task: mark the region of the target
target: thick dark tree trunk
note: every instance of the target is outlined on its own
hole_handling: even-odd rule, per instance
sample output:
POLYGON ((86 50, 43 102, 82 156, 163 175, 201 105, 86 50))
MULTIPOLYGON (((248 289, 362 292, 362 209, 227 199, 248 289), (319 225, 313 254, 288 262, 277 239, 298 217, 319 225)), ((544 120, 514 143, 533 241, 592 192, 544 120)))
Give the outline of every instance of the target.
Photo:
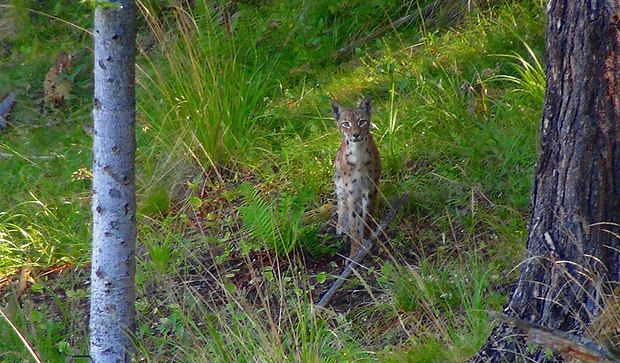
MULTIPOLYGON (((549 0, 546 52, 547 64, 547 86, 542 120, 540 152, 532 192, 532 214, 527 243, 527 252, 516 287, 504 311, 508 315, 563 331, 581 333, 602 306, 601 295, 610 282, 620 282, 620 241, 617 236, 620 224, 620 61, 619 6, 616 0, 549 0)), ((472 362, 553 361, 561 357, 550 357, 541 349, 526 348, 527 341, 519 330, 506 324, 502 324, 494 329, 491 336, 472 362)))

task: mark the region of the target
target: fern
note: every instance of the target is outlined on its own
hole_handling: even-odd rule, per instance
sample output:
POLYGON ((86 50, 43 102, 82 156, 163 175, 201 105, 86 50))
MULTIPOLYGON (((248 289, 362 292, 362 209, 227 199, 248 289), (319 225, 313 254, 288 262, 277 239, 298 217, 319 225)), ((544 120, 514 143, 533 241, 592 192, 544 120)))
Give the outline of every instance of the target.
POLYGON ((277 221, 272 206, 259 193, 258 189, 244 182, 239 188, 243 196, 243 205, 239 209, 240 214, 243 222, 244 227, 253 239, 259 241, 263 241, 269 246, 273 246, 276 239, 277 221))
POLYGON ((325 251, 322 243, 316 238, 317 228, 311 225, 302 225, 302 220, 307 207, 313 201, 315 194, 307 188, 301 187, 297 190, 282 192, 279 199, 270 202, 261 194, 259 189, 248 184, 243 184, 238 188, 243 196, 243 205, 239 209, 245 231, 251 236, 251 240, 256 244, 250 247, 257 248, 265 247, 281 255, 290 253, 296 247, 300 246, 315 254, 320 254, 325 251))

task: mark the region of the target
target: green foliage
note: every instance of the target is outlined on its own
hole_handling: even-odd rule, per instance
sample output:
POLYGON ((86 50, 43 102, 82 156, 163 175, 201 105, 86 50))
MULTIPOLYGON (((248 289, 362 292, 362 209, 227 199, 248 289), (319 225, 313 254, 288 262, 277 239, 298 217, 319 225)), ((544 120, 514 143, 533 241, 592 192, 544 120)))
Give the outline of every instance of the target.
MULTIPOLYGON (((3 55, 0 59, 0 65, 3 70, 0 74, 0 81, 3 87, 0 91, 1 95, 20 86, 21 93, 29 96, 19 98, 20 102, 32 104, 33 93, 39 92, 46 72, 51 66, 58 51, 62 50, 70 54, 77 53, 73 65, 79 65, 84 54, 88 59, 91 67, 92 57, 88 56, 85 46, 91 41, 91 35, 88 30, 93 27, 93 17, 89 16, 86 7, 76 2, 67 7, 62 0, 47 1, 23 0, 11 0, 10 4, 2 5, 2 22, 0 28, 0 41, 4 48, 3 55), (15 64, 20 66, 11 68, 15 64)), ((89 102, 92 97, 92 90, 87 85, 79 84, 80 90, 74 94, 83 102, 89 102)), ((80 74, 77 80, 81 82, 85 79, 86 75, 80 74)))
POLYGON ((48 266, 59 263, 79 262, 84 256, 87 245, 87 230, 83 224, 83 217, 79 215, 80 211, 75 211, 68 205, 64 208, 44 204, 41 200, 36 200, 20 205, 10 211, 0 213, 0 274, 11 273, 23 266, 48 266), (15 213, 19 209, 33 214, 37 218, 15 213))
POLYGON ((474 255, 469 258, 467 265, 458 260, 439 267, 427 260, 419 266, 396 266, 386 262, 378 278, 379 282, 392 292, 396 309, 403 309, 410 312, 418 319, 426 321, 424 328, 413 340, 412 344, 418 347, 406 354, 388 355, 390 361, 396 357, 410 361, 438 362, 451 361, 460 362, 464 357, 471 356, 482 345, 490 332, 485 311, 500 308, 504 301, 503 298, 489 292, 491 283, 489 269, 480 258, 474 255), (438 345, 456 346, 450 352, 444 351, 438 356, 431 353, 436 352, 438 345), (468 266, 466 271, 461 270, 462 266, 468 266))
POLYGON ((304 225, 303 218, 306 211, 316 196, 307 188, 302 187, 298 190, 282 192, 277 200, 270 202, 262 195, 260 189, 247 184, 242 184, 239 189, 243 197, 243 205, 238 209, 245 229, 252 238, 252 242, 247 246, 253 249, 259 249, 264 247, 281 255, 286 255, 297 247, 302 247, 318 255, 326 252, 326 248, 322 248, 316 235, 316 227, 311 225, 304 225))
POLYGON ((5 159, 0 161, 6 174, 11 176, 4 181, 3 190, 11 190, 0 201, 0 206, 4 211, 0 218, 5 240, 0 245, 4 258, 0 260, 0 270, 5 273, 12 268, 26 264, 48 266, 52 264, 83 260, 88 250, 89 238, 89 224, 84 222, 89 219, 89 205, 84 201, 89 187, 89 180, 84 180, 80 171, 86 166, 88 155, 78 143, 70 144, 68 135, 51 131, 44 140, 39 129, 32 132, 26 129, 25 133, 18 136, 14 147, 0 143, 0 149, 6 154, 5 159), (64 152, 74 156, 70 158, 63 158, 64 152))
POLYGON ((159 217, 164 215, 164 213, 168 211, 170 207, 170 193, 165 189, 161 188, 156 190, 152 190, 142 199, 142 203, 140 203, 139 210, 140 213, 153 217, 159 217))
POLYGON ((172 303, 167 307, 168 313, 155 325, 141 324, 140 335, 144 337, 138 341, 154 344, 149 340, 156 340, 160 344, 159 351, 142 349, 141 354, 149 359, 156 360, 163 357, 185 361, 234 362, 255 362, 257 357, 263 357, 269 361, 289 361, 290 357, 297 357, 298 361, 340 362, 344 360, 368 358, 367 354, 356 346, 344 329, 337 327, 330 327, 326 322, 316 318, 307 302, 299 300, 293 296, 281 296, 283 303, 292 314, 279 322, 277 327, 269 324, 274 322, 267 312, 242 309, 235 304, 243 301, 231 290, 229 298, 234 302, 218 308, 218 314, 212 313, 213 306, 207 304, 197 296, 188 295, 190 299, 194 299, 193 309, 181 309, 177 303, 172 303), (150 327, 154 327, 158 332, 150 332, 150 327), (161 335, 167 339, 154 338, 161 335), (189 345, 195 348, 188 349, 189 345), (338 337, 335 341, 334 334, 338 337))
POLYGON ((242 219, 245 227, 254 238, 273 250, 279 250, 279 252, 285 254, 291 251, 294 246, 288 238, 285 242, 279 237, 277 214, 274 207, 268 203, 266 199, 261 195, 258 189, 246 184, 242 184, 240 190, 244 197, 244 205, 239 210, 242 219))
POLYGON ((64 361, 76 356, 87 354, 87 336, 75 332, 86 330, 85 321, 82 316, 76 316, 75 312, 85 303, 88 292, 82 288, 84 280, 77 283, 77 279, 73 276, 67 274, 52 283, 42 276, 38 280, 32 287, 27 294, 18 299, 14 294, 14 290, 9 288, 3 300, 8 302, 2 311, 7 314, 7 320, 0 318, 0 359, 4 359, 8 362, 21 361, 34 361, 33 356, 19 339, 17 335, 9 325, 9 321, 23 335, 36 353, 40 357, 42 362, 64 361))
POLYGON ((505 75, 498 75, 497 79, 513 82, 519 86, 518 91, 523 93, 532 97, 535 102, 543 102, 546 84, 545 73, 543 68, 535 53, 528 45, 524 43, 526 49, 531 62, 527 61, 524 57, 518 54, 504 56, 515 60, 518 62, 514 66, 519 76, 505 75))
POLYGON ((229 261, 214 264, 211 258, 218 259, 203 249, 213 248, 215 244, 205 245, 203 239, 188 238, 188 218, 180 217, 166 217, 161 224, 155 223, 141 230, 142 240, 149 249, 166 244, 173 252, 174 265, 164 272, 154 268, 151 254, 138 258, 138 296, 150 296, 135 303, 138 313, 136 340, 139 356, 149 361, 162 361, 254 362, 258 356, 270 361, 287 361, 287 357, 299 357, 299 361, 320 361, 336 362, 353 358, 369 358, 367 354, 349 332, 348 324, 342 317, 336 325, 331 324, 313 313, 307 292, 312 289, 300 275, 303 271, 295 269, 281 269, 276 266, 267 266, 236 264, 235 268, 225 269, 229 261), (237 277, 246 274, 238 269, 251 270, 265 299, 254 300, 248 292, 252 285, 242 286, 237 277), (272 311, 274 298, 284 314, 280 315, 272 311), (178 277, 183 278, 183 283, 179 283, 178 277), (175 236, 166 240, 168 234, 175 236))
MULTIPOLYGON (((396 2, 379 1, 371 4, 363 1, 334 1, 322 0, 309 2, 297 0, 284 0, 254 8, 250 7, 242 10, 247 11, 247 17, 255 21, 249 22, 239 21, 239 30, 254 37, 259 45, 257 51, 262 61, 275 57, 279 59, 279 66, 276 75, 287 87, 301 81, 306 77, 314 75, 330 63, 337 50, 347 45, 353 40, 361 38, 368 32, 379 27, 389 27, 389 21, 417 10, 396 2)), ((359 45, 362 49, 366 49, 368 43, 359 45)), ((352 55, 347 52, 346 57, 352 55)))
POLYGON ((184 148, 183 153, 192 161, 197 157, 201 164, 226 163, 234 157, 242 157, 256 137, 257 125, 264 100, 272 91, 274 84, 269 71, 270 63, 257 64, 252 46, 233 39, 217 22, 217 14, 211 11, 211 2, 200 0, 190 14, 180 6, 171 8, 176 28, 167 34, 159 20, 147 18, 156 37, 160 37, 162 57, 146 58, 147 64, 139 76, 139 83, 142 87, 139 93, 139 105, 146 118, 148 128, 152 130, 146 136, 152 138, 170 154, 177 147, 184 148))
POLYGON ((402 362, 411 363, 430 363, 435 362, 439 363, 452 362, 458 362, 450 354, 443 343, 437 338, 427 337, 416 339, 411 345, 411 349, 405 352, 392 352, 384 353, 381 362, 386 363, 398 363, 402 362))
MULTIPOLYGON (((305 1, 237 2, 239 13, 230 23, 221 23, 222 8, 201 0, 189 9, 184 1, 149 0, 141 3, 138 69, 139 130, 138 175, 141 191, 138 260, 138 351, 146 361, 339 361, 372 360, 422 362, 463 361, 481 345, 489 330, 484 311, 499 308, 505 298, 494 290, 506 287, 500 278, 522 259, 544 81, 541 64, 544 20, 542 3, 526 1, 502 3, 465 13, 460 1, 423 2, 410 7, 392 1, 305 1), (299 248, 316 256, 333 255, 337 246, 330 246, 316 234, 332 217, 327 205, 333 204, 332 165, 339 139, 328 105, 333 96, 350 105, 366 95, 372 96, 374 132, 383 160, 381 215, 395 196, 407 191, 412 195, 410 204, 390 229, 396 232, 377 257, 393 254, 392 261, 368 260, 369 274, 356 276, 349 286, 360 283, 375 297, 345 306, 347 313, 318 318, 310 308, 314 279, 322 288, 331 280, 336 260, 307 272, 296 259, 299 248), (282 270, 277 264, 262 266, 243 260, 250 249, 289 266, 282 270), (415 13, 424 16, 392 31, 390 22, 415 13), (355 41, 387 26, 387 34, 356 45, 355 41), (351 44, 356 46, 334 62, 338 50, 351 44), (447 29, 441 26, 458 17, 466 20, 447 29)), ((11 13, 19 31, 5 44, 10 54, 0 58, 0 83, 21 90, 9 132, 0 135, 1 190, 9 191, 0 200, 0 274, 7 274, 24 265, 42 268, 67 263, 79 265, 89 259, 90 138, 81 129, 91 109, 89 35, 83 30, 92 28, 92 10, 79 2, 45 1, 15 1, 0 16, 11 13), (81 91, 61 110, 39 110, 40 86, 58 48, 80 56, 72 77, 81 91)), ((83 326, 68 312, 80 310, 86 283, 72 285, 41 279, 28 292, 46 294, 35 307, 29 297, 22 300, 23 316, 11 317, 48 362, 87 352, 83 326)), ((22 360, 28 357, 20 342, 4 326, 0 326, 0 359, 22 360)))
MULTIPOLYGON (((0 264, 2 267, 3 273, 7 273, 25 264, 30 259, 32 255, 39 255, 40 251, 37 247, 40 241, 40 236, 35 226, 22 227, 13 221, 24 216, 16 215, 10 215, 4 212, 0 214, 0 250, 2 258, 0 264)), ((49 256, 44 255, 34 260, 39 260, 43 258, 43 263, 49 263, 49 256)))
POLYGON ((82 132, 82 123, 87 118, 92 97, 89 81, 92 60, 85 46, 92 41, 86 29, 92 27, 92 19, 84 13, 85 8, 77 2, 65 7, 62 1, 35 1, 18 0, 2 3, 0 13, 0 43, 2 50, 0 61, 0 99, 12 91, 17 91, 17 103, 8 118, 11 128, 0 134, 0 163, 3 173, 0 190, 4 191, 0 204, 3 240, 0 244, 3 256, 0 260, 0 275, 21 266, 46 266, 71 262, 84 261, 89 241, 88 231, 89 205, 84 201, 89 188, 87 167, 90 162, 90 138, 82 132), (75 83, 74 92, 68 99, 63 110, 44 109, 41 103, 45 74, 52 65, 59 49, 74 55, 74 68, 67 80, 75 83))

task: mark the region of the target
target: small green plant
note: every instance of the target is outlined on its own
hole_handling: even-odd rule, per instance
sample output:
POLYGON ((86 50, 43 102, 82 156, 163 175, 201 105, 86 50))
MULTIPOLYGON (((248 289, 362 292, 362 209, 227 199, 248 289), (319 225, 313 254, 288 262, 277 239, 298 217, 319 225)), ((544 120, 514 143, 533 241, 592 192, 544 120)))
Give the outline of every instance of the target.
POLYGON ((278 200, 270 201, 260 194, 260 189, 243 183, 239 188, 243 198, 243 205, 238 209, 244 226, 252 238, 252 242, 249 246, 254 249, 265 247, 281 255, 285 255, 291 252, 295 247, 302 247, 316 254, 325 253, 329 248, 322 245, 316 235, 316 226, 303 224, 304 215, 315 196, 306 188, 289 192, 282 192, 278 200))
POLYGON ((523 44, 528 54, 531 61, 526 60, 526 58, 519 54, 509 55, 499 55, 516 60, 517 62, 514 66, 519 76, 505 75, 499 75, 494 78, 501 80, 505 80, 516 84, 520 87, 516 90, 522 92, 530 96, 535 100, 542 103, 544 96, 546 84, 545 72, 535 53, 529 45, 524 42, 523 44))

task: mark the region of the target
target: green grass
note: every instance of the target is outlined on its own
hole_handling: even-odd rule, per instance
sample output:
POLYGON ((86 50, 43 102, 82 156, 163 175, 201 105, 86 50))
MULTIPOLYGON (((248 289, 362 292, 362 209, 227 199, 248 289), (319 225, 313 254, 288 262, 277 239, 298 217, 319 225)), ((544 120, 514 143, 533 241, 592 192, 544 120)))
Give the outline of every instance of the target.
MULTIPOLYGON (((514 269, 523 257, 544 84, 540 62, 543 46, 544 10, 539 2, 524 1, 501 3, 468 12, 448 0, 440 10, 422 2, 416 9, 385 1, 369 2, 279 0, 274 2, 238 3, 240 16, 225 28, 210 3, 201 1, 190 11, 173 1, 149 1, 141 10, 139 43, 145 50, 138 56, 138 168, 140 223, 138 250, 136 355, 150 362, 181 361, 360 361, 461 362, 476 351, 491 330, 485 311, 499 309, 507 297, 506 282, 517 276, 514 269), (339 138, 328 102, 334 97, 349 105, 366 95, 372 96, 374 132, 382 157, 381 213, 400 193, 411 192, 411 199, 392 226, 391 240, 377 249, 334 299, 335 312, 315 312, 311 306, 338 272, 340 242, 319 233, 331 217, 326 204, 333 203, 332 165, 339 138), (425 17, 364 43, 341 58, 333 59, 338 50, 410 13, 425 17)), ((1 166, 0 190, 7 191, 0 200, 0 276, 14 279, 19 269, 28 265, 34 271, 26 293, 14 297, 12 287, 3 290, 3 301, 21 304, 9 316, 45 361, 57 361, 88 352, 83 318, 86 298, 90 235, 90 138, 81 128, 90 119, 90 37, 77 27, 91 27, 91 8, 79 3, 14 1, 0 20, 11 19, 19 31, 9 37, 11 56, 0 59, 1 95, 19 87, 19 102, 13 114, 13 128, 0 136, 1 166), (61 110, 40 109, 42 79, 60 48, 76 55, 77 66, 84 66, 75 78, 78 90, 61 110), (60 273, 44 274, 55 266, 71 266, 60 273)), ((0 322, 0 362, 28 359, 29 355, 12 330, 0 322)))
POLYGON ((189 15, 179 6, 178 12, 172 12, 168 15, 176 25, 170 31, 156 19, 150 19, 151 28, 155 37, 161 41, 163 57, 155 59, 145 56, 147 63, 139 77, 141 87, 139 104, 146 126, 151 130, 153 142, 164 145, 168 149, 175 149, 178 139, 182 140, 183 151, 190 158, 196 158, 207 167, 214 163, 228 163, 233 155, 242 156, 258 133, 259 118, 261 105, 275 85, 268 70, 273 64, 248 66, 255 58, 251 49, 246 46, 237 44, 238 40, 225 34, 218 26, 216 16, 211 12, 211 2, 199 2, 189 15))
MULTIPOLYGON (((359 345, 346 331, 344 327, 336 327, 313 315, 311 306, 304 296, 305 289, 296 286, 297 281, 289 276, 268 273, 273 270, 265 269, 255 273, 264 278, 263 283, 270 286, 265 293, 264 308, 256 310, 248 308, 253 304, 244 297, 245 291, 238 291, 224 276, 209 277, 197 280, 206 284, 213 283, 212 278, 220 281, 210 288, 222 295, 229 301, 219 303, 212 301, 192 288, 179 288, 171 280, 164 281, 166 303, 156 306, 159 311, 153 312, 153 304, 140 304, 148 313, 148 320, 141 321, 139 332, 139 342, 143 345, 141 353, 150 361, 180 361, 247 362, 254 361, 257 356, 273 361, 286 361, 288 357, 295 357, 300 361, 341 361, 343 357, 367 357, 359 345)), ((210 266, 201 266, 207 271, 210 266)))

